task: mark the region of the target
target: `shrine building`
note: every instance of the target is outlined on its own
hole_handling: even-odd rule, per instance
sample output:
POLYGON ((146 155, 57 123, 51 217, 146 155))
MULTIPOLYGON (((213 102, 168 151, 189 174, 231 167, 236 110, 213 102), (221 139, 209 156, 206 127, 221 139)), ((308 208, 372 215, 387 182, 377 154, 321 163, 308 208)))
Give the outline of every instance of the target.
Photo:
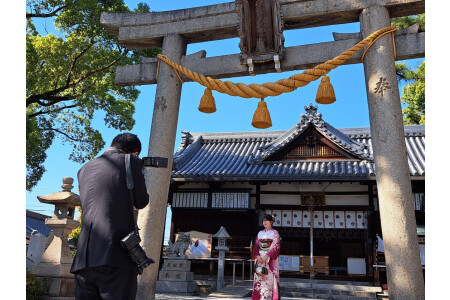
MULTIPOLYGON (((177 233, 194 231, 214 235, 223 225, 232 238, 228 243, 229 250, 226 257, 247 260, 251 258, 250 249, 258 232, 262 227, 262 215, 269 213, 275 216, 274 226, 281 235, 280 269, 281 276, 296 277, 308 276, 309 270, 300 257, 310 257, 310 225, 313 225, 313 254, 321 265, 314 271, 318 277, 347 279, 352 275, 359 275, 361 279, 369 281, 373 280, 377 235, 382 236, 370 127, 338 129, 327 123, 317 107, 310 104, 291 129, 284 131, 195 133, 184 130, 181 144, 175 154, 169 198, 172 214, 170 238, 173 242, 177 233)), ((424 196, 425 190, 425 125, 405 125, 404 130, 410 176, 414 199, 410 204, 415 207, 416 225, 423 231, 425 223, 424 196)), ((192 264, 195 274, 215 273, 211 262, 193 259, 192 264)), ((217 257, 217 252, 212 246, 211 257, 217 257)), ((248 278, 249 270, 246 266, 245 273, 248 278)), ((228 266, 224 273, 231 274, 228 266)))

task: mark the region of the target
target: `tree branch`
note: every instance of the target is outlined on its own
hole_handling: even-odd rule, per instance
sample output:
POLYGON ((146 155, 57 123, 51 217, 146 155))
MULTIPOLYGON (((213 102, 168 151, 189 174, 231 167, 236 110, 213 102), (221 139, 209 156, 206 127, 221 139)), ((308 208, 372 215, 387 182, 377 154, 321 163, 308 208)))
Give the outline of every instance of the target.
POLYGON ((39 115, 52 113, 57 112, 59 112, 65 109, 74 108, 78 106, 79 105, 73 104, 75 105, 70 105, 66 106, 56 109, 48 111, 39 111, 32 114, 28 115, 28 118, 32 118, 37 116, 39 115))
POLYGON ((75 95, 57 96, 51 96, 51 95, 45 98, 45 100, 49 102, 44 102, 40 100, 38 100, 35 102, 42 106, 48 107, 58 103, 61 102, 69 100, 73 100, 80 95, 75 95))
MULTIPOLYGON (((121 59, 119 57, 104 67, 92 71, 87 73, 71 83, 66 83, 66 85, 62 87, 40 94, 34 95, 29 96, 26 100, 26 107, 34 103, 39 103, 41 106, 42 104, 38 102, 42 99, 51 99, 59 96, 55 95, 61 92, 78 84, 85 79, 94 74, 108 69, 115 64, 121 59)), ((47 106, 66 100, 72 100, 70 99, 61 99, 65 96, 60 96, 59 100, 54 101, 46 106, 47 106)))
POLYGON ((79 58, 80 57, 87 51, 92 47, 93 43, 92 42, 89 46, 84 49, 79 53, 75 56, 74 60, 73 60, 67 75, 66 86, 70 84, 71 76, 72 76, 72 72, 75 66, 76 62, 79 58))
POLYGON ((52 12, 46 13, 26 13, 26 18, 31 18, 35 17, 46 18, 57 16, 57 13, 65 8, 69 7, 67 6, 69 5, 64 5, 60 7, 59 7, 52 12))
POLYGON ((76 81, 71 84, 70 84, 69 88, 70 87, 77 84, 88 77, 94 74, 108 69, 115 64, 121 59, 119 58, 116 59, 104 67, 93 71, 88 73, 81 77, 76 81))
POLYGON ((58 133, 63 135, 70 140, 74 141, 75 142, 80 142, 84 141, 80 139, 76 139, 68 135, 68 134, 57 129, 51 128, 43 128, 40 130, 45 131, 54 131, 58 133))

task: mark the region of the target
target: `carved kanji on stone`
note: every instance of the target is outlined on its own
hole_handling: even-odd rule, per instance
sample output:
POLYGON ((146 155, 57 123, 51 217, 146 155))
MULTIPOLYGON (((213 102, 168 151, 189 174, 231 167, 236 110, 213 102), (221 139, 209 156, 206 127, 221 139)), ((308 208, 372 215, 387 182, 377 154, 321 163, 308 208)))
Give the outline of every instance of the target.
POLYGON ((381 76, 379 82, 377 82, 376 87, 374 91, 376 93, 381 93, 381 96, 384 96, 384 91, 391 89, 391 88, 386 78, 382 77, 381 76))
POLYGON ((166 99, 163 97, 158 97, 155 101, 155 109, 157 109, 161 108, 162 112, 163 111, 167 108, 166 103, 166 99))

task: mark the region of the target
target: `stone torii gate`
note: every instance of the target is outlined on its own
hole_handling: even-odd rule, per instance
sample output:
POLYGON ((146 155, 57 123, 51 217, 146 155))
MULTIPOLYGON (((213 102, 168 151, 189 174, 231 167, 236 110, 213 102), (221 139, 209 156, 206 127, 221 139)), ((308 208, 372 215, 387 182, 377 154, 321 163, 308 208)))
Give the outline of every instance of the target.
MULTIPOLYGON (((380 212, 384 241, 390 299, 425 299, 424 282, 419 253, 411 186, 407 161, 400 99, 394 65, 394 56, 391 35, 385 35, 376 42, 364 57, 364 65, 371 133, 373 144, 380 212), (380 91, 376 85, 381 83, 392 88, 380 91)), ((235 2, 173 11, 145 13, 102 13, 101 23, 109 32, 118 35, 119 41, 129 49, 140 49, 162 47, 162 54, 185 67, 205 76, 220 78, 247 76, 249 71, 246 65, 241 65, 240 54, 234 54, 208 58, 203 51, 186 56, 186 44, 238 37, 238 16, 235 2)), ((162 156, 170 158, 168 169, 146 168, 145 176, 151 204, 139 215, 138 225, 142 230, 143 246, 149 256, 157 261, 139 279, 137 299, 154 299, 165 219, 181 92, 181 84, 174 71, 166 63, 161 63, 156 83, 157 59, 145 59, 142 64, 117 67, 116 84, 125 86, 132 85, 157 84, 149 145, 149 156, 162 156)), ((375 31, 390 25, 390 18, 425 13, 425 0, 280 0, 284 30, 356 22, 360 21, 361 33, 337 36, 333 42, 287 47, 281 65, 283 71, 306 69, 335 57, 375 31)), ((425 33, 403 31, 396 34, 395 41, 397 61, 425 56, 425 33)), ((255 64, 253 71, 257 74, 275 72, 274 63, 255 64)), ((348 60, 346 64, 360 63, 362 55, 362 50, 348 60)), ((182 81, 190 81, 185 76, 182 81)))

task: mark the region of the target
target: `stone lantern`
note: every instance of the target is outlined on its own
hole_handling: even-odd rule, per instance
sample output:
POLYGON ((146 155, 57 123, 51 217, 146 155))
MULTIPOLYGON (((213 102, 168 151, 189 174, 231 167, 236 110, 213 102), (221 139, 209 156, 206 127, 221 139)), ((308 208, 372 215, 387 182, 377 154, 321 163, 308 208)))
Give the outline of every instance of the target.
POLYGON ((64 191, 53 193, 47 196, 36 196, 40 202, 54 205, 55 209, 52 218, 45 219, 45 224, 50 227, 54 235, 53 240, 43 254, 41 262, 33 267, 32 272, 41 279, 47 291, 48 299, 58 299, 61 297, 70 297, 65 299, 69 299, 75 295, 75 282, 74 275, 70 273, 71 264, 73 260, 68 241, 68 236, 74 228, 79 227, 79 222, 73 219, 74 215, 75 207, 80 205, 79 195, 71 192, 73 180, 71 177, 64 177, 62 187, 64 191))
POLYGON ((226 240, 231 238, 231 237, 223 226, 222 225, 220 229, 219 230, 213 237, 218 239, 218 245, 214 248, 219 251, 218 269, 217 282, 217 290, 220 290, 224 285, 224 277, 225 255, 225 251, 228 251, 229 249, 226 244, 226 240))

